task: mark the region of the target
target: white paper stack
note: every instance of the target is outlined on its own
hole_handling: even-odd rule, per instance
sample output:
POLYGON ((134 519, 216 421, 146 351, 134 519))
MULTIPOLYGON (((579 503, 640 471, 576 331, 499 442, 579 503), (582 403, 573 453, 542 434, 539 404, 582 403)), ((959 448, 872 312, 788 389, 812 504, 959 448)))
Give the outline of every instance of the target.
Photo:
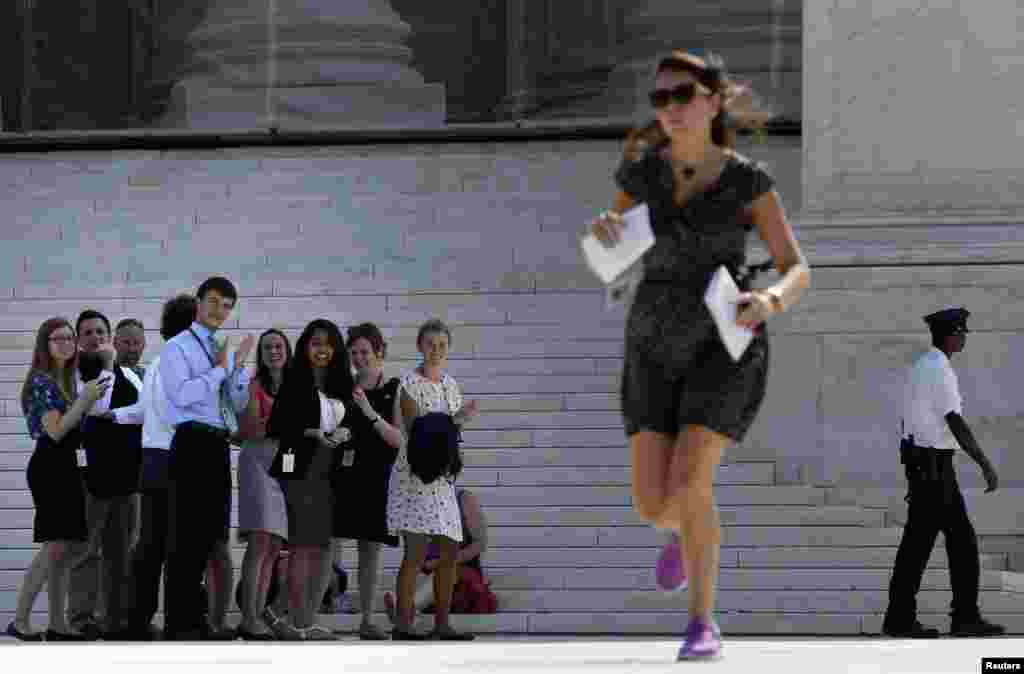
POLYGON ((642 204, 623 213, 624 225, 622 240, 612 247, 605 247, 592 233, 584 236, 581 243, 585 259, 589 267, 600 279, 606 285, 613 283, 635 263, 654 245, 655 239, 650 225, 648 205, 642 204))
POLYGON ((739 361, 754 336, 753 330, 737 324, 736 320, 739 310, 737 300, 741 293, 732 276, 725 266, 720 266, 713 276, 705 292, 704 300, 715 323, 723 343, 734 361, 739 361))

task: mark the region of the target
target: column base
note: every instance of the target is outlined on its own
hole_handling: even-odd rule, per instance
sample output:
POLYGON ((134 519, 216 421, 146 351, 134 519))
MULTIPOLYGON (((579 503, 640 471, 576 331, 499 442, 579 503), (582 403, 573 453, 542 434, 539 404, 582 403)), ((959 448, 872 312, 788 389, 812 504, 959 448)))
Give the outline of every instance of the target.
POLYGON ((425 84, 418 86, 372 85, 360 84, 266 89, 258 87, 250 89, 229 88, 210 86, 203 82, 187 81, 176 84, 172 92, 167 110, 158 124, 161 128, 203 130, 228 130, 272 128, 298 130, 322 130, 359 127, 400 127, 425 128, 442 127, 445 122, 445 92, 443 84, 425 84))

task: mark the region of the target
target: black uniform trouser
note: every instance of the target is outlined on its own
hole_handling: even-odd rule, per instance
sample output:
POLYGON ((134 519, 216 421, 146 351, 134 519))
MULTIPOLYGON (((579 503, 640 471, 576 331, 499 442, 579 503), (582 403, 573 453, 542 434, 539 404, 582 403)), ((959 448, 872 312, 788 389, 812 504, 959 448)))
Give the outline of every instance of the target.
POLYGON ((208 561, 218 541, 222 539, 229 515, 231 492, 230 456, 227 438, 191 424, 182 424, 177 427, 171 444, 169 470, 167 559, 166 564, 165 633, 171 639, 182 636, 193 637, 205 627, 205 616, 200 595, 197 590, 203 580, 208 561))
POLYGON ((908 627, 916 618, 916 599, 927 563, 939 532, 944 535, 948 559, 953 598, 950 614, 954 621, 969 621, 977 618, 980 568, 977 540, 950 459, 940 463, 940 480, 927 482, 917 481, 911 485, 908 517, 896 558, 889 588, 889 604, 886 614, 886 624, 894 628, 908 627))

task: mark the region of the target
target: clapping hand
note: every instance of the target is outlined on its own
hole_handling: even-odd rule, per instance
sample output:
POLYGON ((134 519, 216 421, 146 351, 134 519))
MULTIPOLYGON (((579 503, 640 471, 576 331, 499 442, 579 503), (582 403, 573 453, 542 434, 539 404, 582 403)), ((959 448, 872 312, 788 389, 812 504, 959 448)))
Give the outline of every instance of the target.
POLYGON ((466 403, 462 409, 462 416, 466 422, 470 421, 478 415, 480 411, 480 405, 478 400, 474 400, 466 403))
POLYGON ((111 381, 109 377, 101 378, 99 377, 83 384, 83 396, 90 401, 90 404, 94 403, 102 397, 111 385, 111 381))
POLYGON ((360 386, 356 386, 353 391, 353 400, 366 417, 371 418, 375 415, 375 413, 364 391, 360 386))
POLYGON ((256 342, 256 339, 254 335, 250 333, 245 336, 241 342, 235 354, 235 367, 238 368, 243 367, 256 342))

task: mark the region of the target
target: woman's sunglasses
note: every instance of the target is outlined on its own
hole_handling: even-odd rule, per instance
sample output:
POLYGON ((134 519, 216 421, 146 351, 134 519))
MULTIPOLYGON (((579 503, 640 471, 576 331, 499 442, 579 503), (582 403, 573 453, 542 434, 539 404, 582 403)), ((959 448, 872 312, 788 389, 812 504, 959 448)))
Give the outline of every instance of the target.
POLYGON ((700 91, 696 82, 690 82, 675 87, 671 89, 655 89, 649 93, 649 100, 653 108, 662 108, 666 107, 671 103, 677 103, 681 105, 685 105, 690 103, 700 91))

